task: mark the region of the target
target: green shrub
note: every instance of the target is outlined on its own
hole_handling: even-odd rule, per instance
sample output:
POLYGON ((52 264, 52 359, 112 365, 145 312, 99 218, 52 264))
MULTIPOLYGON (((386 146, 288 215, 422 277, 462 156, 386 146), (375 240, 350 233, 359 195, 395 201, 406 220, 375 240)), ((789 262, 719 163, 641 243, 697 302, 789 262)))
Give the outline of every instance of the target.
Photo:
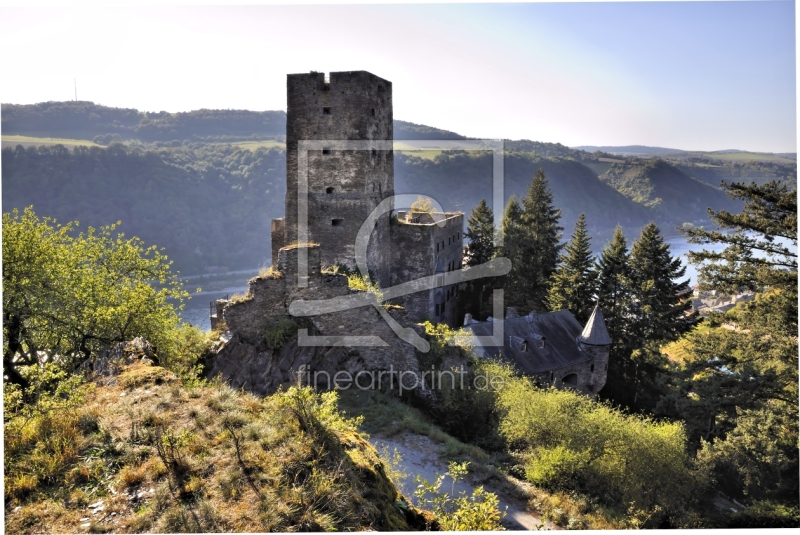
POLYGON ((800 527, 800 513, 797 506, 788 506, 768 501, 757 501, 740 511, 732 515, 728 523, 727 527, 732 528, 796 528, 800 527))
POLYGON ((274 350, 280 350, 288 340, 297 332, 298 324, 287 317, 281 317, 275 322, 267 326, 264 332, 263 338, 268 348, 274 350))
POLYGON ((590 460, 588 451, 575 451, 560 445, 551 448, 541 447, 535 449, 525 470, 526 479, 535 484, 549 488, 579 488, 582 477, 590 460))
POLYGON ((513 378, 499 393, 498 403, 501 410, 500 433, 514 445, 528 452, 531 460, 526 469, 526 476, 535 482, 556 488, 581 491, 612 504, 632 504, 637 510, 650 511, 659 508, 674 510, 682 509, 694 485, 689 468, 689 457, 686 451, 686 436, 682 424, 659 422, 636 415, 630 415, 575 392, 536 388, 527 378, 513 378))
POLYGON ((443 531, 493 531, 504 530, 500 522, 506 513, 499 510, 499 501, 496 494, 484 490, 482 486, 476 487, 469 496, 463 491, 457 496, 454 491, 455 483, 460 480, 467 474, 469 462, 460 463, 450 462, 447 474, 452 480, 451 492, 447 494, 440 491, 445 476, 440 474, 432 484, 418 476, 414 479, 418 486, 414 494, 422 506, 432 511, 436 517, 443 531))

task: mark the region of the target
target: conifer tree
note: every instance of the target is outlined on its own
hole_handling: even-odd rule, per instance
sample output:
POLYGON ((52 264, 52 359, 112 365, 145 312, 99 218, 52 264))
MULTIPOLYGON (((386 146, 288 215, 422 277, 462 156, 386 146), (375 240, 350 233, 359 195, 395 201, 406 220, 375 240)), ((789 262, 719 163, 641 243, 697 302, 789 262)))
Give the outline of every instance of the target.
POLYGON ((559 224, 561 210, 553 207, 553 197, 542 169, 539 169, 529 187, 526 195, 522 200, 522 212, 520 220, 519 246, 520 262, 512 266, 512 273, 516 279, 516 285, 521 291, 520 302, 531 309, 542 310, 546 309, 546 301, 550 284, 550 278, 556 269, 559 253, 563 245, 560 244, 563 228, 559 224))
POLYGON ((628 380, 636 373, 630 357, 633 348, 630 333, 630 323, 632 299, 632 280, 627 241, 620 226, 617 225, 612 241, 605 246, 597 262, 598 288, 598 304, 602 311, 607 329, 612 341, 609 358, 608 372, 606 385, 600 393, 601 397, 626 405, 630 398, 628 380))
POLYGON ((679 258, 671 258, 669 248, 656 225, 651 222, 642 231, 640 236, 631 249, 630 260, 633 282, 632 289, 635 302, 633 328, 640 347, 650 341, 670 341, 676 339, 691 326, 692 322, 684 313, 691 307, 691 297, 687 295, 689 288, 689 279, 679 281, 685 274, 686 269, 679 258))
MULTIPOLYGON (((484 263, 494 258, 497 251, 494 242, 496 231, 494 224, 494 214, 483 198, 480 203, 474 208, 467 222, 467 230, 465 235, 470 241, 467 247, 465 262, 466 266, 476 266, 484 263)), ((459 300, 463 307, 478 319, 484 316, 484 312, 488 309, 487 297, 496 282, 495 278, 474 280, 468 283, 467 290, 459 300)))
POLYGON ((595 296, 597 289, 597 272, 595 268, 595 260, 591 252, 590 243, 591 239, 587 232, 585 214, 581 213, 570 241, 564 248, 565 254, 559 255, 560 263, 556 271, 551 278, 551 285, 548 297, 548 305, 551 310, 569 309, 581 325, 588 321, 594 306, 595 296))
POLYGON ((522 287, 523 283, 521 275, 522 271, 521 267, 523 261, 521 244, 522 238, 521 222, 522 218, 522 211, 515 195, 512 195, 506 205, 501 223, 501 230, 503 237, 503 244, 501 250, 502 256, 509 259, 512 264, 512 269, 502 280, 506 304, 515 306, 525 304, 519 299, 522 294, 522 287))
POLYGON ((467 230, 465 235, 470 241, 467 246, 466 265, 473 266, 482 264, 492 259, 495 254, 495 248, 494 239, 495 235, 494 216, 492 211, 487 204, 483 198, 473 210, 467 221, 467 230))

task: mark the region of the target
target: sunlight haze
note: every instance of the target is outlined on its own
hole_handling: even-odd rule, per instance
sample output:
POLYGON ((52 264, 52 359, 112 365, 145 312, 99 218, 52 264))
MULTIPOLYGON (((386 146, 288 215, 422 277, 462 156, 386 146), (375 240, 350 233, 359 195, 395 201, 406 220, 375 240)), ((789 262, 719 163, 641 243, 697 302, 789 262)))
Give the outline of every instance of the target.
POLYGON ((267 110, 285 110, 287 72, 366 70, 393 82, 394 117, 481 138, 529 139, 575 145, 646 145, 695 150, 740 149, 781 152, 796 151, 795 48, 795 9, 792 1, 769 2, 707 2, 293 6, 76 8, 2 8, 0 26, 4 54, 0 98, 3 103, 23 104, 76 98, 73 80, 77 80, 77 98, 108 106, 175 112, 204 108, 267 110))

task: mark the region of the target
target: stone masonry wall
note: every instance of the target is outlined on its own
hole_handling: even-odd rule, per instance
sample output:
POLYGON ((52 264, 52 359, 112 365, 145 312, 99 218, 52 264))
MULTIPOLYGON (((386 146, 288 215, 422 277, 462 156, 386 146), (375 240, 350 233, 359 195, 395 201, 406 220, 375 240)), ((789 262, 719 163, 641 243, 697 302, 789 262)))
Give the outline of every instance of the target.
MULTIPOLYGON (((312 317, 292 318, 289 314, 289 307, 294 300, 324 300, 358 293, 348 288, 346 276, 323 273, 319 270, 319 247, 309 247, 309 272, 307 288, 298 288, 296 274, 298 247, 290 247, 280 250, 278 266, 287 271, 280 276, 258 277, 251 280, 247 300, 228 304, 222 313, 233 336, 218 352, 210 366, 210 376, 221 375, 235 387, 240 387, 262 395, 272 393, 281 385, 286 386, 297 380, 296 372, 304 365, 317 374, 318 382, 333 378, 337 371, 346 371, 353 375, 363 370, 368 372, 386 370, 419 372, 419 363, 414 347, 399 339, 373 306, 365 306, 312 317), (266 329, 283 317, 293 319, 299 328, 308 329, 308 335, 378 336, 388 343, 385 347, 340 347, 334 346, 300 347, 294 335, 281 349, 273 350, 266 346, 263 336, 266 329)), ((390 315, 405 327, 412 327, 421 333, 422 329, 412 323, 405 310, 391 310, 390 315)))
MULTIPOLYGON (((439 264, 444 273, 461 268, 462 259, 463 235, 463 213, 446 213, 445 224, 440 228, 429 214, 414 215, 419 219, 419 223, 405 223, 406 212, 398 212, 398 219, 391 225, 392 263, 390 279, 392 286, 435 274, 439 264)), ((412 318, 419 320, 430 319, 456 325, 459 319, 456 315, 455 285, 442 287, 415 293, 405 297, 404 304, 412 318), (436 315, 436 304, 440 307, 440 314, 436 315)))
MULTIPOLYGON (((330 82, 326 83, 322 73, 288 75, 287 80, 287 178, 285 244, 297 242, 298 143, 303 140, 326 140, 391 141, 393 137, 392 83, 364 71, 330 73, 330 82)), ((378 150, 377 146, 366 150, 339 150, 332 148, 308 152, 308 178, 309 200, 308 208, 309 242, 320 243, 321 258, 324 265, 342 263, 354 269, 353 247, 358 230, 371 211, 384 199, 393 194, 393 150, 378 150)), ((389 243, 376 240, 368 256, 370 267, 379 280, 389 280, 383 271, 389 262, 389 243)), ((388 234, 388 216, 379 222, 378 234, 388 234)))

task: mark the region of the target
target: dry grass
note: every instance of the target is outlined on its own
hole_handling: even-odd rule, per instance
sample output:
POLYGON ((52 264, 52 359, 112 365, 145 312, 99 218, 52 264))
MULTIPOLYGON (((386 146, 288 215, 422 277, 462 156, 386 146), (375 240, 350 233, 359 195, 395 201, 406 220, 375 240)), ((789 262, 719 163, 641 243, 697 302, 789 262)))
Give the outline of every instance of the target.
POLYGON ((6 532, 10 533, 59 532, 238 532, 414 529, 425 522, 417 511, 407 514, 395 504, 399 498, 376 451, 358 433, 352 423, 338 415, 335 399, 296 389, 259 399, 221 384, 206 384, 185 392, 177 376, 161 368, 136 363, 122 372, 115 385, 96 387, 76 411, 39 416, 25 423, 15 418, 5 424, 5 449, 6 532), (101 500, 103 509, 87 507, 101 500))
POLYGON ((270 267, 262 266, 259 271, 255 279, 278 279, 283 277, 283 275, 274 265, 268 266, 270 267))
POLYGON ((296 241, 282 248, 282 250, 296 249, 297 248, 306 247, 310 248, 313 247, 317 247, 321 244, 314 242, 298 242, 296 241))

